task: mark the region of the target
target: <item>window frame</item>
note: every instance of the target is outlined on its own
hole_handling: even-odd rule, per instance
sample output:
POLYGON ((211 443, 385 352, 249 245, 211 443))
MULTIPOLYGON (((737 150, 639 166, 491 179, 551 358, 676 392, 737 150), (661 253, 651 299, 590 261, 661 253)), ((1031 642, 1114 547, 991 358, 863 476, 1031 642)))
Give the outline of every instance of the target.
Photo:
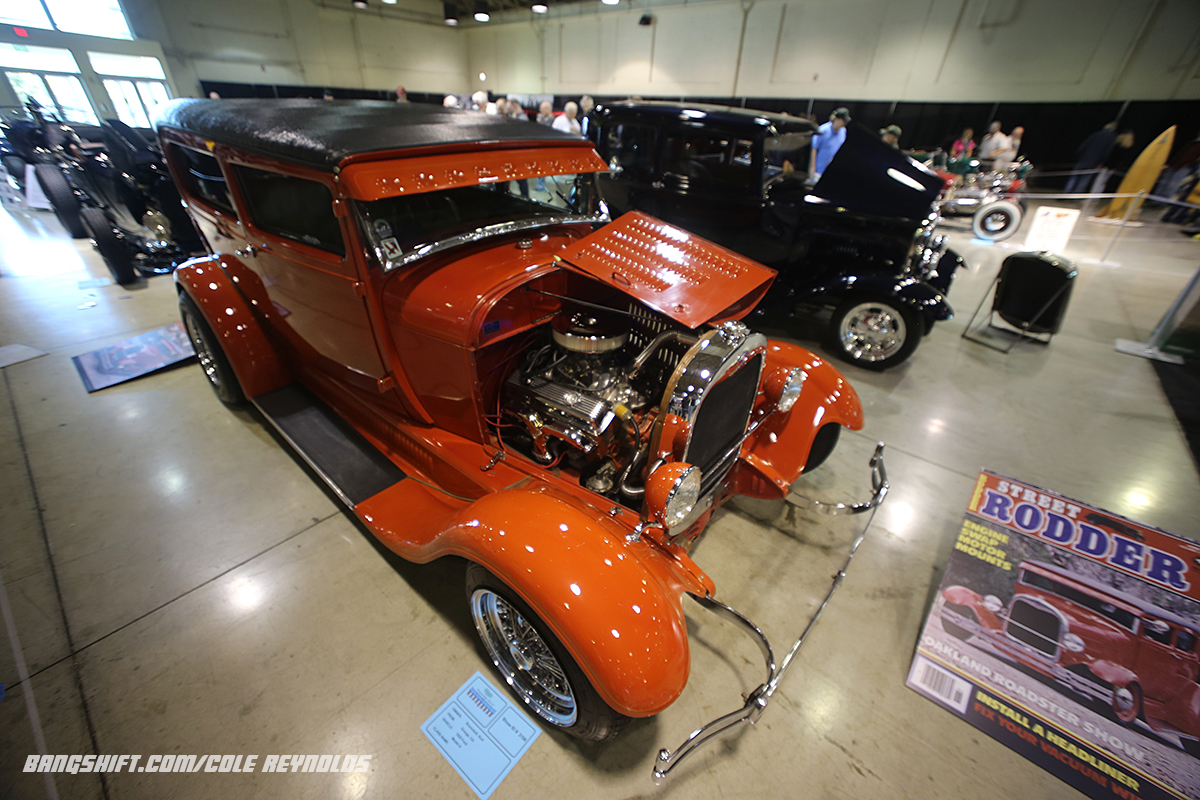
POLYGON ((225 220, 240 225, 241 213, 238 207, 235 188, 225 172, 221 160, 215 153, 175 140, 166 143, 166 156, 170 165, 181 178, 185 197, 189 203, 199 205, 202 210, 218 219, 225 220), (229 203, 228 207, 216 203, 207 196, 195 191, 193 180, 202 180, 191 168, 191 164, 183 154, 184 150, 193 152, 203 157, 212 158, 215 163, 225 185, 229 203))
POLYGON ((234 179, 230 183, 236 197, 241 218, 249 231, 278 243, 280 250, 285 254, 289 251, 307 260, 316 260, 330 266, 346 263, 356 245, 348 226, 344 224, 344 206, 339 206, 338 190, 332 176, 288 169, 276 164, 231 156, 225 159, 234 179), (330 194, 329 212, 335 221, 343 250, 339 252, 291 236, 262 225, 242 179, 242 170, 252 170, 294 180, 301 180, 322 186, 330 194))

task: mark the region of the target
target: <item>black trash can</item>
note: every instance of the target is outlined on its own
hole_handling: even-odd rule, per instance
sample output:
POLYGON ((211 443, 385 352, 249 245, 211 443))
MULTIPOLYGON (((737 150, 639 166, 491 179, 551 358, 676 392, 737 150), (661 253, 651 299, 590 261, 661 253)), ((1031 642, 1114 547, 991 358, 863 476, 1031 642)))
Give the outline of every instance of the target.
POLYGON ((1073 263, 1065 258, 1046 252, 1022 252, 1004 259, 998 278, 992 310, 1010 325, 1030 334, 1056 334, 1061 327, 1077 272, 1073 263))

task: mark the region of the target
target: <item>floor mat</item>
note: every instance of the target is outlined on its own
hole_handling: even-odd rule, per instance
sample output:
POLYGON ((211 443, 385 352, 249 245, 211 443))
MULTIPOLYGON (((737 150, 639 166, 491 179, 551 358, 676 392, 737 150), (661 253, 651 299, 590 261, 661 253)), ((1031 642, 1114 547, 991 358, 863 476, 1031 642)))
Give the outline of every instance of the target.
POLYGON ((1200 470, 1200 361, 1187 360, 1181 366, 1157 361, 1152 362, 1161 384, 1176 416, 1184 430, 1194 461, 1200 470))

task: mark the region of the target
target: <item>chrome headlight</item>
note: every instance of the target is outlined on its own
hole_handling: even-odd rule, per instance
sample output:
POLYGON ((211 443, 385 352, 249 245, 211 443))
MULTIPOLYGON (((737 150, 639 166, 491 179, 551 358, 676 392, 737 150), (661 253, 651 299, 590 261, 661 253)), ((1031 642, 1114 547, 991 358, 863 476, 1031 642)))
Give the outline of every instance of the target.
POLYGON ((1063 637, 1062 643, 1063 647, 1069 651, 1076 653, 1080 653, 1084 651, 1085 645, 1082 639, 1077 634, 1069 633, 1063 637))
POLYGON ((669 529, 686 519, 691 513, 699 497, 701 485, 701 472, 698 467, 690 466, 675 479, 667 497, 664 510, 664 523, 669 529))
POLYGON ((780 412, 789 412, 799 398, 804 383, 807 376, 805 371, 800 366, 790 370, 784 382, 776 405, 780 412))
POLYGON ((688 519, 694 509, 699 498, 702 484, 701 470, 695 466, 680 462, 674 462, 660 466, 649 477, 646 483, 645 498, 648 516, 657 521, 667 530, 678 525, 688 519))

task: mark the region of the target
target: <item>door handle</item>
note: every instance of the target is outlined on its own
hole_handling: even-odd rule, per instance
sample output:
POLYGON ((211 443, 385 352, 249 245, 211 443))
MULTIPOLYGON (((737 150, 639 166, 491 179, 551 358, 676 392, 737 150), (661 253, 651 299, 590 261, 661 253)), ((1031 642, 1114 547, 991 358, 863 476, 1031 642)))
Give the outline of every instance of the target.
POLYGON ((235 254, 241 258, 256 257, 258 250, 253 244, 247 244, 245 248, 235 249, 235 254))

